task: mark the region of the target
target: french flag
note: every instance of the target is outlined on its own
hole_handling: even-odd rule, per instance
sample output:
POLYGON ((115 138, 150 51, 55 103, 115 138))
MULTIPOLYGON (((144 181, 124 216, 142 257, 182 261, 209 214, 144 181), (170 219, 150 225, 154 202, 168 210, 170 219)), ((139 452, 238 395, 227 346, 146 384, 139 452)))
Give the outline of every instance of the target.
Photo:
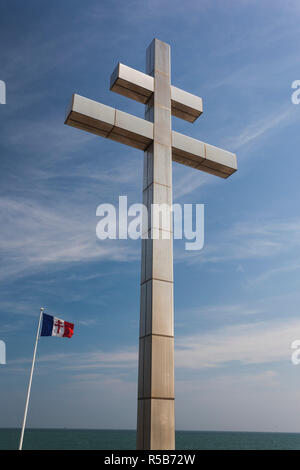
POLYGON ((43 313, 43 319, 41 332, 41 336, 51 336, 66 337, 71 338, 73 334, 74 330, 74 324, 65 321, 53 316, 43 313))

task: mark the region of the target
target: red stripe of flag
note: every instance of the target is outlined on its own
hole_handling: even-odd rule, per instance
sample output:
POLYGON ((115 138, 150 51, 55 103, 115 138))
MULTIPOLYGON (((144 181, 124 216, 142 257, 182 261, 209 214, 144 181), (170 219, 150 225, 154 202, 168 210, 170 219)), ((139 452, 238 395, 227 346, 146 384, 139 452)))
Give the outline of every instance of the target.
POLYGON ((71 338, 74 332, 74 324, 64 321, 64 332, 63 337, 66 337, 71 338))

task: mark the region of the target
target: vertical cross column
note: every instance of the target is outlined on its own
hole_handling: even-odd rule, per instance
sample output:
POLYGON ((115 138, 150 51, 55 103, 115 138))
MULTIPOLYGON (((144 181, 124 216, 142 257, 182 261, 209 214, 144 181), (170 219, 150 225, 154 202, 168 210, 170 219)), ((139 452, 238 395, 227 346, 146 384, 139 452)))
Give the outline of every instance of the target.
POLYGON ((154 92, 150 101, 146 106, 145 118, 154 123, 154 141, 144 154, 143 202, 147 206, 149 217, 147 238, 142 240, 141 298, 140 317, 138 398, 137 439, 137 449, 175 449, 174 384, 174 336, 173 313, 173 251, 172 228, 172 161, 171 126, 170 45, 154 39, 148 48, 146 56, 147 66, 146 72, 154 77, 154 92), (151 204, 162 204, 166 217, 151 218, 151 204))

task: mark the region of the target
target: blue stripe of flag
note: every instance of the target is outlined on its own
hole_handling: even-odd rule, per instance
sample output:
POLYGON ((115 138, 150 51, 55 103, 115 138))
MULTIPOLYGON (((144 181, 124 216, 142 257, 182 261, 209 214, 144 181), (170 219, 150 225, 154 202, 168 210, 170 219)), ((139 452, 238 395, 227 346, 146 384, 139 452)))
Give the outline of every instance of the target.
POLYGON ((43 320, 41 332, 41 336, 52 336, 53 327, 54 317, 47 314, 43 313, 43 320))

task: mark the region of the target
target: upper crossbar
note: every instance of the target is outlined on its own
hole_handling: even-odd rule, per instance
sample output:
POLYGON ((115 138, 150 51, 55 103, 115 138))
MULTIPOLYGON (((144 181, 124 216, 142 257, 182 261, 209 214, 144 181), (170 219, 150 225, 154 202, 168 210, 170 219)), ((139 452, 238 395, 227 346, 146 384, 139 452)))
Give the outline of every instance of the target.
MULTIPOLYGON (((120 63, 118 63, 111 76, 110 83, 110 90, 122 95, 128 97, 145 104, 149 101, 154 91, 154 79, 152 76, 136 70, 120 63)), ((175 87, 171 85, 171 113, 175 116, 190 122, 194 122, 203 112, 203 105, 202 98, 175 87)))

